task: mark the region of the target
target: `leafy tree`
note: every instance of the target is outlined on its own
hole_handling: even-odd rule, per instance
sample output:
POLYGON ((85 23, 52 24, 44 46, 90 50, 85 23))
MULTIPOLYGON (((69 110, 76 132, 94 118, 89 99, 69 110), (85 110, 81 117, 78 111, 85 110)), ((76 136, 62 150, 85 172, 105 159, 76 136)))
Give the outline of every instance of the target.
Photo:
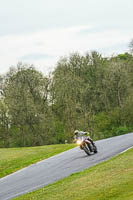
POLYGON ((133 40, 132 38, 129 44, 129 48, 132 55, 133 53, 133 40))
MULTIPOLYGON (((41 125, 41 121, 45 120, 48 107, 48 82, 47 78, 44 78, 42 74, 34 69, 33 66, 28 67, 24 66, 20 63, 19 65, 18 63, 17 69, 11 69, 5 78, 5 85, 3 90, 5 99, 4 98, 5 103, 8 107, 9 111, 9 115, 11 116, 11 127, 19 133, 14 133, 19 136, 17 140, 19 146, 21 145, 23 146, 40 144, 40 137, 43 136, 39 132, 41 125)), ((42 133, 45 134, 47 133, 42 133)))

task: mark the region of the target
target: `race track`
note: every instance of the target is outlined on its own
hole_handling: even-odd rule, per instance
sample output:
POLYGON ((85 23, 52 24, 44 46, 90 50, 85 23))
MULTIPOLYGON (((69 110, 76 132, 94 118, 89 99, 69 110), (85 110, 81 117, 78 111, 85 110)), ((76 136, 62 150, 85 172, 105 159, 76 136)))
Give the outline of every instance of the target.
POLYGON ((113 156, 118 154, 123 151, 133 146, 133 132, 128 134, 111 138, 97 141, 96 144, 98 148, 98 153, 94 155, 88 156, 82 151, 77 147, 57 155, 50 158, 37 163, 18 171, 18 172, 12 174, 0 179, 0 200, 6 200, 37 189, 54 182, 65 177, 69 176, 69 175, 83 170, 98 163, 102 162, 105 160, 107 160, 113 156))

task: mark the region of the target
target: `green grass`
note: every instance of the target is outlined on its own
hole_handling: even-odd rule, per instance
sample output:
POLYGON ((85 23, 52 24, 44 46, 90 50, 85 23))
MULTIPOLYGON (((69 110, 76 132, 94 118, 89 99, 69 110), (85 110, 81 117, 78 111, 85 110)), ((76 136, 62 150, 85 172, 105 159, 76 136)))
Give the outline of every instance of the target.
POLYGON ((19 200, 133 200, 133 148, 124 153, 119 155, 108 161, 102 163, 83 171, 79 173, 74 174, 68 177, 53 184, 47 186, 39 190, 27 194, 14 199, 19 200))
POLYGON ((59 145, 53 145, 34 147, 15 148, 0 148, 0 178, 5 176, 14 172, 31 164, 35 163, 39 161, 50 157, 67 150, 72 148, 76 146, 73 144, 61 144, 59 145))

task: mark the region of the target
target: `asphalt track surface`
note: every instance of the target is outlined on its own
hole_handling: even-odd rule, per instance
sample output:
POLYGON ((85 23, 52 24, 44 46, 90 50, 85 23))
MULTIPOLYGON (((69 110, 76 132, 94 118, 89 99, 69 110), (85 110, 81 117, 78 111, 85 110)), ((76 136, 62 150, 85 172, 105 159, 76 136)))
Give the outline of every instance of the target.
POLYGON ((98 148, 98 153, 90 156, 87 156, 84 151, 80 150, 80 148, 78 147, 72 149, 42 161, 25 168, 5 177, 0 179, 0 200, 4 200, 11 199, 15 197, 23 194, 40 188, 72 174, 83 170, 106 160, 133 146, 133 133, 128 134, 111 138, 102 140, 96 141, 96 144, 98 148))

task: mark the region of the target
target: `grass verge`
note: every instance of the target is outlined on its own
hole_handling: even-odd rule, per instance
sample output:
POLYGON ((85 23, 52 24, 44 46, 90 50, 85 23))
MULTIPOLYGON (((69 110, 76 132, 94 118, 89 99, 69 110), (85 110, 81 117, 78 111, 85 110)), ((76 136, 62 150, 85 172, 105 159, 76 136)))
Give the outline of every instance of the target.
POLYGON ((0 178, 12 173, 29 165, 37 162, 55 155, 62 152, 70 149, 76 146, 73 144, 60 144, 58 145, 53 145, 34 147, 15 148, 1 148, 0 151, 0 178))
POLYGON ((111 159, 81 172, 72 175, 53 184, 51 184, 39 190, 27 194, 20 197, 15 198, 15 200, 71 200, 133 200, 133 149, 132 149, 111 159))

